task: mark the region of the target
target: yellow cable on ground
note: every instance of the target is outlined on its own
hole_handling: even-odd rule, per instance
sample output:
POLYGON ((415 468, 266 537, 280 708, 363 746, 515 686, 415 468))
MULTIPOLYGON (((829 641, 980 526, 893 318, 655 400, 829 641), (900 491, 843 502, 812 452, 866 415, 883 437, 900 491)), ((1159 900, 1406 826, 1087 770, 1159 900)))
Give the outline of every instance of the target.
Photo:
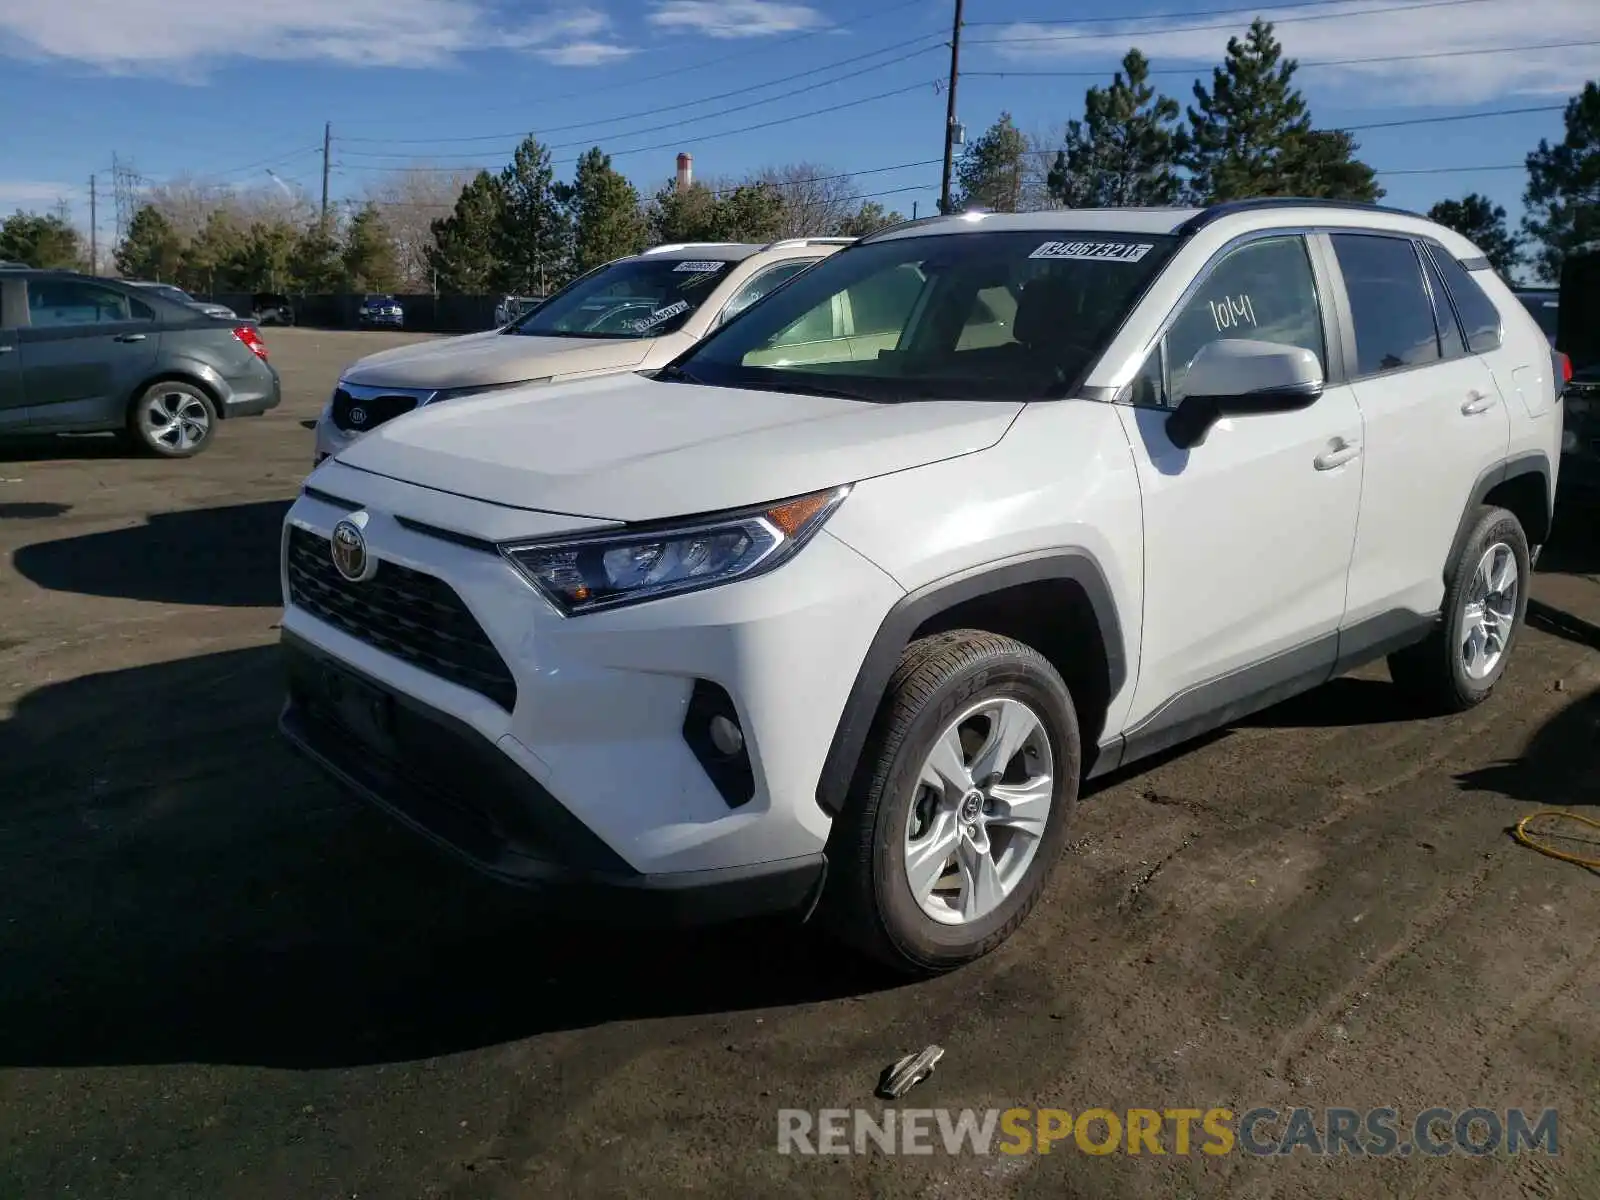
POLYGON ((1545 809, 1537 811, 1521 819, 1514 828, 1513 835, 1518 842, 1550 857, 1600 871, 1600 858, 1588 858, 1559 850, 1534 839, 1525 828, 1530 822, 1543 818, 1575 822, 1600 831, 1600 821, 1562 810, 1545 809))

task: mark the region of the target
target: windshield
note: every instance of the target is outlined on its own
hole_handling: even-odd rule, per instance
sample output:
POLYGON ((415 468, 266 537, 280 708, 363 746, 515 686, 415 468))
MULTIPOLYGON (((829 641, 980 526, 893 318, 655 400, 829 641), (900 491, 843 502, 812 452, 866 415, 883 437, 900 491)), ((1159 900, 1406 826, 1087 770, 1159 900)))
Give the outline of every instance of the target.
POLYGON ((1559 308, 1557 297, 1549 293, 1519 293, 1518 298, 1534 318, 1545 335, 1552 340, 1557 337, 1559 308))
POLYGON ((1175 246, 1173 237, 1033 230, 921 236, 866 243, 831 256, 728 324, 686 356, 667 375, 715 385, 817 392, 883 401, 943 398, 1039 399, 1060 395, 1082 378, 1175 246))
POLYGON ((158 285, 147 289, 163 297, 185 304, 194 303, 193 298, 186 292, 172 285, 158 285))
POLYGON ((579 278, 505 331, 513 335, 603 338, 653 338, 676 331, 704 304, 735 264, 727 261, 665 258, 631 258, 579 278))

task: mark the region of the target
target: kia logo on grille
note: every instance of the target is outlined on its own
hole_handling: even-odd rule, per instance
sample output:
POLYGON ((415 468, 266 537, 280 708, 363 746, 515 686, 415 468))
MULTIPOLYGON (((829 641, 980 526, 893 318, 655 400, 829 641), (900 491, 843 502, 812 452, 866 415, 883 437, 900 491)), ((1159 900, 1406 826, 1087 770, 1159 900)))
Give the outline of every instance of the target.
POLYGON ((350 410, 349 418, 352 424, 358 426, 364 425, 367 421, 368 415, 365 409, 360 407, 355 407, 350 410))

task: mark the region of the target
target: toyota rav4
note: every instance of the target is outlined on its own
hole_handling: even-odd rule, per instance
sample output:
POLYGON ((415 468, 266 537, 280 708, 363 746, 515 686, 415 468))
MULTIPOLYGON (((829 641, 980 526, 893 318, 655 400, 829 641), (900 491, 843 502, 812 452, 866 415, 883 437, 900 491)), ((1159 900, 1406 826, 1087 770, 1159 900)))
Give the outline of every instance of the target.
POLYGON ((1534 552, 1550 531, 1562 423, 1546 338, 1474 244, 1418 215, 1369 206, 1277 199, 1208 208, 945 216, 880 231, 810 269, 652 376, 625 375, 428 407, 389 423, 315 471, 287 516, 282 552, 288 736, 337 778, 490 875, 518 884, 564 887, 570 909, 632 899, 641 918, 695 919, 794 910, 910 973, 945 971, 993 949, 1025 920, 1060 857, 1081 783, 1382 657, 1396 685, 1440 711, 1478 705, 1496 688, 1522 627, 1534 552))

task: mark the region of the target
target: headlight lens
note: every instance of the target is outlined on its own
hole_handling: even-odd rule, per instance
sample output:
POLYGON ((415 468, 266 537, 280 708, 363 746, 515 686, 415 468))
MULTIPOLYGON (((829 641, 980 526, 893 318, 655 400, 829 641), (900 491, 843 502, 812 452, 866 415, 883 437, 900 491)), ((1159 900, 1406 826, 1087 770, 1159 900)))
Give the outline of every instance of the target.
POLYGON ((473 385, 437 391, 428 403, 436 403, 451 399, 526 386, 551 382, 554 377, 541 377, 496 384, 473 385))
POLYGON ((759 508, 723 514, 687 523, 555 541, 502 547, 503 554, 565 616, 575 615, 708 588, 770 571, 798 552, 823 525, 851 489, 847 486, 785 500, 759 508))

